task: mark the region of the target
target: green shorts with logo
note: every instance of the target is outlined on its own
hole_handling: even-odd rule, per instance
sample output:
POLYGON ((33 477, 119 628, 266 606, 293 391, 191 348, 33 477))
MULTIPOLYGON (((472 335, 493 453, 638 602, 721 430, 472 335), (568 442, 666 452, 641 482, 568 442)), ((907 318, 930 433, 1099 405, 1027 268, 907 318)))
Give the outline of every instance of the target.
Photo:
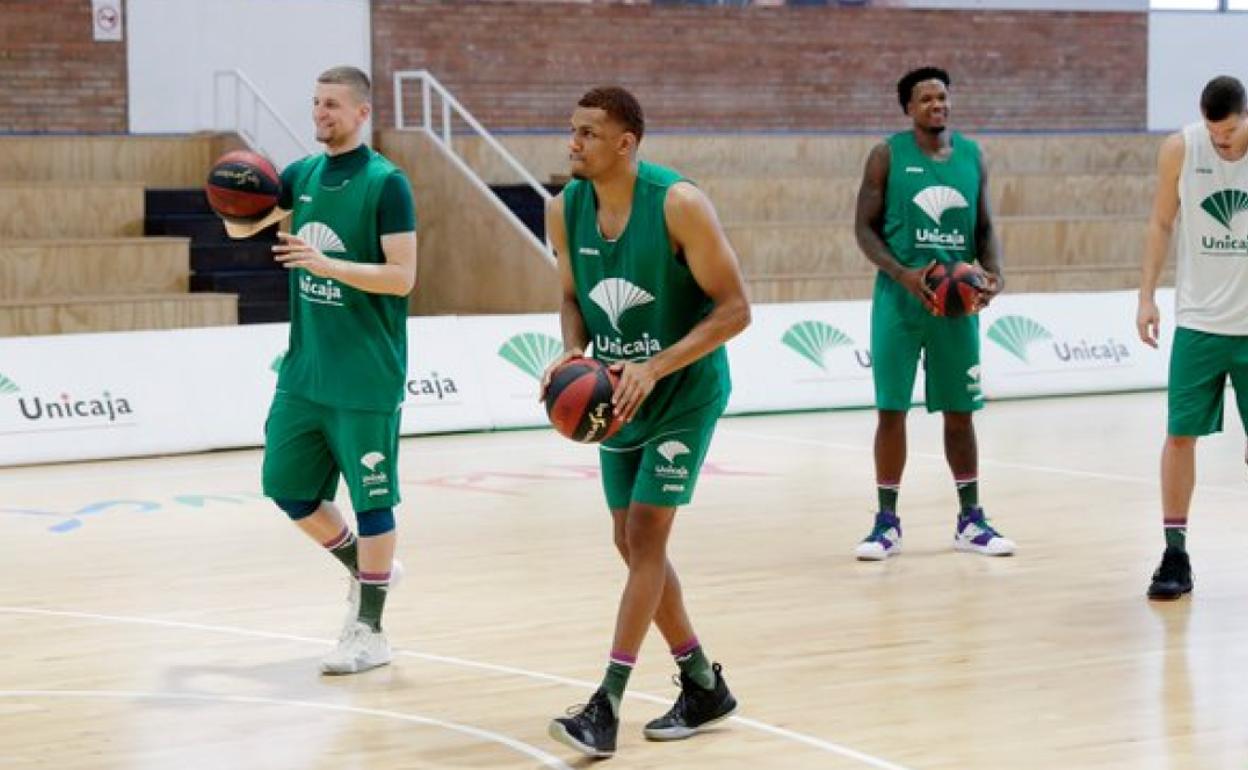
POLYGON ((918 362, 923 359, 925 376, 925 404, 928 412, 970 412, 983 408, 980 374, 980 351, 979 320, 977 315, 955 318, 936 317, 929 313, 919 300, 894 281, 881 274, 877 280, 873 296, 871 320, 871 356, 876 408, 888 411, 907 411, 912 405, 912 397, 918 362))
POLYGON ((639 443, 632 446, 616 448, 600 447, 600 463, 603 487, 610 510, 626 509, 633 502, 663 507, 683 506, 690 502, 718 420, 725 408, 725 403, 717 401, 706 407, 664 420, 639 443))
POLYGON ((1176 331, 1170 359, 1168 393, 1168 433, 1175 436, 1203 436, 1222 431, 1224 396, 1228 376, 1233 386, 1242 423, 1248 431, 1248 336, 1214 334, 1180 327, 1176 331))
POLYGON ((270 498, 307 501, 334 499, 340 475, 345 479, 355 512, 392 507, 400 501, 397 471, 400 410, 387 413, 325 406, 279 390, 274 397, 265 426, 265 447, 262 475, 263 493, 270 498))

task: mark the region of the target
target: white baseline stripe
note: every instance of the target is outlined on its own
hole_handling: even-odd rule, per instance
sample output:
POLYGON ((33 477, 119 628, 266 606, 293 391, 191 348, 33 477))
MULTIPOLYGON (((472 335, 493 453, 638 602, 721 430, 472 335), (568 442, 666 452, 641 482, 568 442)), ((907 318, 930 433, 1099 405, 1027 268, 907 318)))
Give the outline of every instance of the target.
POLYGON ((534 746, 485 729, 408 713, 343 705, 252 696, 115 690, 0 690, 0 698, 82 698, 115 699, 171 700, 269 705, 340 712, 393 719, 440 728, 503 745, 540 762, 543 766, 565 770, 573 770, 570 766, 558 758, 534 746))
MULTIPOLYGON (((290 641, 328 646, 334 644, 332 640, 239 628, 151 618, 118 616, 86 612, 0 606, 0 612, 36 616, 61 617, 154 626, 208 632, 247 637, 290 641)), ((803 744, 822 751, 857 761, 880 770, 911 770, 903 766, 858 751, 836 743, 751 719, 733 716, 728 720, 745 727, 803 744)), ((402 650, 397 650, 396 654, 432 662, 499 673, 591 690, 597 687, 598 683, 570 678, 514 667, 445 656, 402 650)), ((625 697, 666 705, 671 699, 635 691, 627 691, 625 697)))

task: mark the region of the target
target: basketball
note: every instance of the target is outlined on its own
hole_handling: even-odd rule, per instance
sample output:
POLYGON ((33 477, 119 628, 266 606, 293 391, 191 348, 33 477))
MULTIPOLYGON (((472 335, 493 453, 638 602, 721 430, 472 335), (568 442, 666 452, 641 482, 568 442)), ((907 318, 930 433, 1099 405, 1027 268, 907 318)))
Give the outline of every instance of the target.
POLYGON ((572 359, 558 367, 552 374, 545 396, 546 409, 551 423, 560 434, 575 441, 586 443, 599 442, 608 438, 618 431, 622 423, 613 415, 611 400, 618 378, 602 363, 594 359, 581 357, 572 359))
POLYGON ((978 312, 977 302, 980 292, 987 288, 987 282, 981 270, 965 262, 950 263, 937 263, 925 274, 925 283, 933 294, 936 315, 950 318, 961 317, 978 312))
POLYGON ((221 217, 237 220, 252 221, 261 219, 269 214, 277 204, 281 186, 280 176, 272 163, 258 154, 247 150, 236 150, 222 155, 212 166, 205 186, 205 190, 210 206, 221 217))

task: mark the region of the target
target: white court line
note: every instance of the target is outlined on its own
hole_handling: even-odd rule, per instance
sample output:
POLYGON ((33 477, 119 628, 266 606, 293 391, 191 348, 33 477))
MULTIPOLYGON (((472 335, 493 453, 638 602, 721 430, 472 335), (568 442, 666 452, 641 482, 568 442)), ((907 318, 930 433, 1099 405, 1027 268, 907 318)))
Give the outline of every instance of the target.
MULTIPOLYGON (((1108 473, 1060 467, 992 460, 980 457, 979 465, 1035 472, 1153 486, 1159 486, 1159 478, 1108 473)), ((726 428, 719 432, 730 435, 793 444, 822 447, 837 450, 869 453, 873 451, 872 446, 856 445, 822 440, 743 431, 726 428)), ((1197 483, 1197 489, 1235 495, 1248 495, 1248 484, 1241 488, 1197 483)), ((947 461, 943 454, 919 452, 910 452, 910 456, 941 462, 947 461)))
POLYGON ((572 770, 571 766, 554 756, 534 746, 485 729, 408 713, 343 705, 252 696, 115 690, 0 690, 0 698, 87 698, 110 699, 164 700, 270 705, 339 712, 399 720, 448 730, 503 745, 540 762, 543 766, 565 770, 572 770))
MULTIPOLYGON (((0 606, 0 613, 7 613, 106 621, 210 632, 238 636, 309 643, 327 646, 335 643, 331 640, 280 633, 152 618, 117 616, 85 612, 0 606)), ((905 767, 836 743, 752 719, 734 716, 728 720, 739 725, 859 762, 879 770, 910 770, 905 767)), ((466 659, 401 650, 397 650, 395 654, 432 662, 516 676, 590 690, 597 687, 598 683, 509 666, 474 661, 466 659)), ((632 690, 626 692, 626 697, 666 705, 671 699, 632 690)))
MULTIPOLYGON (((195 459, 213 452, 148 457, 117 458, 24 466, 0 467, 0 488, 55 485, 61 486, 134 477, 134 469, 114 467, 97 468, 95 472, 76 472, 64 476, 59 473, 40 474, 39 478, 30 478, 30 471, 54 469, 72 471, 86 465, 96 466, 102 464, 113 466, 122 464, 180 460, 194 463, 195 459), (4 476, 11 473, 15 477, 7 480, 4 476)), ((201 476, 220 471, 253 470, 258 482, 260 475, 260 463, 258 459, 240 460, 206 465, 199 464, 185 468, 171 468, 141 471, 143 478, 174 478, 186 476, 201 476)), ((483 443, 471 446, 436 449, 437 456, 464 454, 477 455, 488 452, 523 452, 549 446, 543 442, 524 442, 520 443, 483 443)), ((260 451, 260 446, 227 451, 260 451)), ((402 440, 421 438, 421 436, 404 436, 402 440)), ((427 438, 437 438, 435 434, 427 438)), ((496 433, 483 433, 488 436, 496 433)))

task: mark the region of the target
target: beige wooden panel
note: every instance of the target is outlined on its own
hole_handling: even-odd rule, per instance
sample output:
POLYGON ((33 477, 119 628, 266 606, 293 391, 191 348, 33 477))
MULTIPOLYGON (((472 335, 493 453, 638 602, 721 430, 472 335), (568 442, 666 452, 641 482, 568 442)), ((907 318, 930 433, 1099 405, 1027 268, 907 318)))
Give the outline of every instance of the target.
POLYGON ((36 182, 27 184, 0 183, 0 240, 14 239, 135 237, 143 235, 144 191, 142 186, 134 183, 106 183, 36 182))
MULTIPOLYGON (((995 176, 990 179, 990 200, 995 216, 1146 216, 1151 208, 1155 184, 1154 176, 1141 174, 1072 174, 995 176)), ((847 177, 796 177, 786 178, 733 176, 708 178, 697 182, 712 200, 722 221, 728 223, 757 221, 780 222, 848 222, 853 220, 860 180, 847 177)))
MULTIPOLYGON (((1007 267, 1100 264, 1138 265, 1144 246, 1144 220, 1119 217, 1089 218, 1017 218, 999 217, 997 223, 1007 267)), ((852 224, 840 223, 830 225, 742 223, 726 226, 726 231, 746 271, 775 273, 853 270, 867 260, 857 245, 852 224)))
POLYGON ((419 218, 419 260, 417 284, 411 300, 411 310, 416 314, 540 312, 556 310, 559 298, 558 275, 553 263, 545 259, 541 248, 488 190, 475 183, 436 143, 420 132, 388 132, 382 152, 406 171, 412 184, 419 218))
MULTIPOLYGON (((653 134, 642 140, 641 158, 671 166, 695 180, 717 176, 744 176, 764 178, 808 176, 860 178, 868 151, 883 139, 883 135, 675 135, 653 134)), ((1152 174, 1155 170, 1156 154, 1163 136, 1151 134, 1045 134, 1036 135, 989 135, 978 138, 994 175, 1027 174, 1152 174)), ((502 136, 500 140, 539 180, 567 174, 567 140, 564 134, 502 136)), ((516 177, 479 139, 464 137, 455 140, 470 165, 490 181, 514 181, 516 177)))
POLYGON ((189 280, 189 238, 153 238, 19 241, 0 241, 0 300, 31 299, 45 297, 70 297, 187 292, 189 280))
POLYGON ((0 336, 14 336, 166 329, 232 325, 237 324, 237 299, 236 295, 200 293, 179 295, 124 296, 0 301, 0 336))
POLYGON ((163 137, 142 136, 0 136, 0 182, 23 181, 135 182, 154 187, 189 187, 203 184, 208 169, 223 140, 213 133, 200 135, 163 137))

